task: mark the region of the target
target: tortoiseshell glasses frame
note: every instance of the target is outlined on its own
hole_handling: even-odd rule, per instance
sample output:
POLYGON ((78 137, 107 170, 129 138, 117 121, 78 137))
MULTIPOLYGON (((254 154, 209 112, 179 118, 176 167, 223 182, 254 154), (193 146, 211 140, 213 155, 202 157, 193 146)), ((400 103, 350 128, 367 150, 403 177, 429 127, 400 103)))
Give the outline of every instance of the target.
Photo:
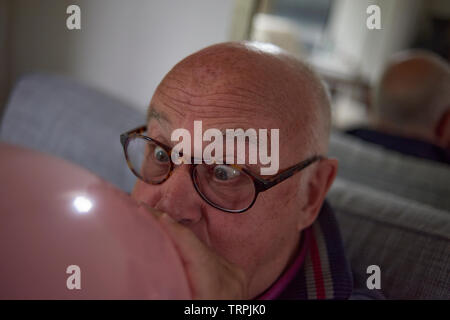
MULTIPOLYGON (((304 169, 313 163, 320 160, 325 159, 325 157, 320 155, 314 155, 307 159, 282 171, 278 174, 267 179, 263 179, 246 168, 235 164, 225 164, 245 174, 251 178, 253 182, 255 190, 253 199, 247 207, 237 210, 224 208, 210 201, 201 191, 195 177, 194 168, 199 164, 195 164, 192 157, 190 171, 191 177, 194 187, 203 200, 215 208, 230 213, 241 213, 246 211, 252 207, 256 200, 259 193, 266 191, 304 169)), ((145 180, 135 169, 130 161, 127 149, 129 141, 133 138, 139 138, 144 139, 155 144, 161 148, 171 157, 172 148, 158 141, 143 134, 147 130, 147 126, 141 126, 121 134, 120 139, 128 166, 135 176, 146 183, 156 185, 161 184, 169 178, 174 169, 174 165, 172 161, 169 161, 170 167, 166 177, 156 183, 145 180)))

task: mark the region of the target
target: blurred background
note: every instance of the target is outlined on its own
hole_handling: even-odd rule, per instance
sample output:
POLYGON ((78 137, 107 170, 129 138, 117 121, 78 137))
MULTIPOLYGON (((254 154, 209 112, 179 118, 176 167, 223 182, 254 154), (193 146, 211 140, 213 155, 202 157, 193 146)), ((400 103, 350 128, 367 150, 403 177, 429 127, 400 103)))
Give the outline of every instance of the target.
POLYGON ((3 110, 10 91, 21 76, 33 72, 55 73, 68 76, 116 97, 138 110, 145 111, 155 87, 167 71, 183 57, 201 48, 217 42, 248 39, 272 42, 311 62, 328 82, 333 96, 334 123, 338 127, 345 127, 364 122, 370 87, 377 78, 387 58, 397 51, 407 48, 427 48, 448 59, 450 55, 450 1, 446 0, 272 0, 172 0, 158 1, 136 0, 127 1, 117 0, 39 0, 0 0, 0 105, 3 110), (66 7, 75 3, 81 7, 81 30, 67 30, 66 25, 66 7), (381 30, 369 30, 366 26, 366 9, 371 3, 381 7, 381 30))

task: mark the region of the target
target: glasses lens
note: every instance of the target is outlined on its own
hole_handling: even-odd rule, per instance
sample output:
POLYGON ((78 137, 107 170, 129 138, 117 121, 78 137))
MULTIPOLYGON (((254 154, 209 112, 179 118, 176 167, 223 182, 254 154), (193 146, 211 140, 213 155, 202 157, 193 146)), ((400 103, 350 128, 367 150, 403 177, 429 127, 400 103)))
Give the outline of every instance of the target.
POLYGON ((249 175, 231 166, 225 165, 210 165, 202 164, 196 166, 194 170, 194 182, 201 195, 210 202, 220 208, 232 211, 238 211, 246 209, 252 204, 256 192, 253 181, 249 175))
POLYGON ((171 164, 170 163, 171 160, 169 154, 162 148, 155 143, 141 137, 133 137, 128 141, 127 148, 127 155, 131 169, 136 176, 148 183, 155 184, 161 183, 166 178, 170 171, 171 164))

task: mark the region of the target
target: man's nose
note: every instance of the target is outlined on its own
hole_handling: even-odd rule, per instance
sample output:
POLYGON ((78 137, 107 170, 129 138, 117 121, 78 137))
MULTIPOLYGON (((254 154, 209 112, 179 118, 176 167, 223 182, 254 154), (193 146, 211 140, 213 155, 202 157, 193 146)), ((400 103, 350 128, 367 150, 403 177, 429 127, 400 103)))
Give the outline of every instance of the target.
POLYGON ((175 168, 171 175, 161 186, 161 197, 155 207, 160 210, 167 213, 175 220, 187 226, 192 225, 201 220, 202 216, 201 210, 202 200, 196 191, 194 187, 191 179, 189 166, 185 165, 180 166, 175 168))

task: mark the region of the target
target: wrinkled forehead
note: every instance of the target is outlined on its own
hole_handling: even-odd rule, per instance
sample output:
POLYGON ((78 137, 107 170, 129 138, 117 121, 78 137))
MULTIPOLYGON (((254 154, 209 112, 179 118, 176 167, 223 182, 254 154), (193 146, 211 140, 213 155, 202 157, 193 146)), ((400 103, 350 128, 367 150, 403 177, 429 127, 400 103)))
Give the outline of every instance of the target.
POLYGON ((176 127, 182 127, 188 129, 192 128, 194 120, 201 120, 205 128, 216 128, 220 130, 225 130, 231 128, 241 128, 245 130, 249 128, 260 129, 281 129, 287 125, 284 102, 277 101, 275 97, 256 87, 255 83, 248 82, 244 84, 239 80, 233 82, 220 79, 205 88, 195 82, 188 80, 184 83, 167 77, 158 87, 152 99, 147 116, 163 120, 171 125, 172 129, 176 127))
POLYGON ((293 147, 300 148, 307 143, 308 136, 306 128, 311 114, 307 105, 311 103, 307 94, 301 94, 302 88, 298 86, 292 91, 293 78, 289 66, 271 57, 260 57, 256 59, 250 59, 244 54, 233 55, 228 52, 226 55, 206 54, 185 59, 174 67, 165 77, 156 90, 151 102, 148 114, 149 120, 154 119, 164 126, 167 134, 178 128, 184 128, 193 132, 194 120, 202 120, 203 129, 215 128, 222 130, 240 128, 246 130, 250 128, 257 130, 262 129, 279 129, 280 152, 289 153, 293 147))
POLYGON ((171 70, 159 85, 152 99, 148 116, 156 116, 162 119, 169 120, 174 125, 182 125, 186 128, 191 127, 194 120, 202 120, 206 127, 214 127, 222 130, 228 128, 279 128, 284 121, 283 109, 288 109, 283 105, 287 101, 280 101, 270 87, 271 80, 248 75, 248 71, 238 66, 233 67, 225 62, 214 64, 209 59, 208 63, 196 64, 198 63, 189 64, 185 62, 171 70))
MULTIPOLYGON (((282 122, 269 114, 258 112, 256 108, 252 111, 249 110, 244 112, 236 105, 231 105, 223 110, 221 107, 213 106, 200 106, 194 107, 190 106, 178 107, 170 106, 166 103, 162 102, 158 99, 153 99, 148 112, 147 126, 151 129, 155 127, 166 137, 170 137, 173 131, 177 129, 185 129, 191 134, 192 138, 199 133, 203 136, 207 130, 212 129, 219 130, 224 139, 231 134, 238 136, 255 132, 257 136, 267 132, 268 139, 270 139, 272 130, 278 130, 283 136, 287 138, 287 128, 282 126, 282 122)), ((280 139, 280 143, 284 140, 285 139, 280 139)))

